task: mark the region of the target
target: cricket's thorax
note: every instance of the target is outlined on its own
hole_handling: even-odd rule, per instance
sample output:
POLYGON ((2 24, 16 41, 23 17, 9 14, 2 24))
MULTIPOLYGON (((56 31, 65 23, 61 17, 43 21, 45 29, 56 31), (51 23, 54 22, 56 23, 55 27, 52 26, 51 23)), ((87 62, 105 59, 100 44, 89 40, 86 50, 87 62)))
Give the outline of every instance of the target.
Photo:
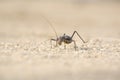
POLYGON ((69 36, 65 35, 63 38, 63 42, 67 44, 71 43, 72 42, 72 38, 69 36))
POLYGON ((62 43, 63 42, 67 44, 71 43, 72 42, 72 38, 69 36, 65 35, 63 36, 62 36, 57 39, 57 42, 60 46, 62 43))

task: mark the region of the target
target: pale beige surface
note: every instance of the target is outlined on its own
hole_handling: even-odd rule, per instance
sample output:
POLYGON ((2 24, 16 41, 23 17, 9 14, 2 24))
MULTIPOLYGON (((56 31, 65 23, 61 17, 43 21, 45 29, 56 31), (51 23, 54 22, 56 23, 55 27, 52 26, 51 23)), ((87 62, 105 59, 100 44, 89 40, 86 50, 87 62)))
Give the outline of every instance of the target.
POLYGON ((57 2, 48 2, 44 1, 44 2, 35 1, 27 2, 0 2, 0 80, 119 80, 120 78, 120 21, 120 3, 106 3, 78 4, 57 2), (70 35, 72 34, 74 30, 77 30, 78 32, 88 43, 84 44, 77 37, 74 37, 77 43, 78 49, 75 51, 72 44, 68 45, 65 51, 62 46, 51 49, 49 41, 50 38, 55 38, 55 35, 53 31, 49 26, 49 25, 46 21, 42 16, 44 16, 51 21, 56 30, 59 35, 63 35, 63 33, 70 35))

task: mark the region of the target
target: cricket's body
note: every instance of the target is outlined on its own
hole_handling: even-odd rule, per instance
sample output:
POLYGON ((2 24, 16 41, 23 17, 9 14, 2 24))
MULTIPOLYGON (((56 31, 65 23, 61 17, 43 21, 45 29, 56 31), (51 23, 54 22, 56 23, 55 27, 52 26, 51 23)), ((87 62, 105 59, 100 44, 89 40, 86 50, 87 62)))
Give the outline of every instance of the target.
POLYGON ((57 42, 60 46, 61 45, 63 41, 65 44, 70 44, 72 42, 72 38, 69 36, 64 34, 64 35, 59 37, 58 39, 57 37, 57 42))

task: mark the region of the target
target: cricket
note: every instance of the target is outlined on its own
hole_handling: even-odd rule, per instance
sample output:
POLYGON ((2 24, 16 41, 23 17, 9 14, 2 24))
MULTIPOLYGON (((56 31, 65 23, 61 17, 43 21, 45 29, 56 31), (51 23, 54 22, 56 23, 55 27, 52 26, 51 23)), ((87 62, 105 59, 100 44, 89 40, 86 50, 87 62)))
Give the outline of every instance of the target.
POLYGON ((73 38, 76 33, 77 35, 80 39, 80 41, 81 39, 83 43, 87 43, 86 42, 80 35, 80 34, 76 31, 75 30, 71 36, 65 34, 65 33, 61 36, 58 37, 56 30, 53 26, 50 20, 49 20, 44 16, 42 14, 42 16, 50 26, 53 30, 55 32, 56 38, 57 39, 52 39, 54 38, 50 39, 51 47, 52 49, 53 44, 52 43, 53 41, 56 42, 55 48, 56 47, 59 45, 59 46, 63 44, 61 43, 64 43, 64 49, 66 49, 66 44, 74 43, 74 49, 76 50, 77 49, 77 45, 76 42, 73 38))
POLYGON ((73 36, 69 36, 64 33, 63 35, 59 37, 58 38, 58 35, 56 39, 51 39, 51 48, 52 46, 52 41, 55 41, 56 42, 56 46, 61 45, 62 45, 63 42, 64 44, 64 48, 66 49, 66 45, 65 44, 69 44, 73 42, 74 44, 75 51, 77 48, 76 42, 77 41, 73 40, 73 38, 75 34, 76 33, 80 39, 81 39, 83 43, 86 43, 83 39, 79 34, 77 31, 74 31, 72 35, 73 36))

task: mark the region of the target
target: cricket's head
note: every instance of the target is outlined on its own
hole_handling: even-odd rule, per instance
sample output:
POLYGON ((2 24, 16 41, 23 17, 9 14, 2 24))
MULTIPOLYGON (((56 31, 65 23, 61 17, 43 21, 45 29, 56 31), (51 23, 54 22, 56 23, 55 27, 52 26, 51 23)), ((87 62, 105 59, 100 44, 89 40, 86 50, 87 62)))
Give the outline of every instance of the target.
POLYGON ((65 34, 62 35, 64 36, 57 37, 57 41, 56 39, 57 43, 57 44, 61 45, 63 43, 61 42, 65 42, 64 41, 65 34))

